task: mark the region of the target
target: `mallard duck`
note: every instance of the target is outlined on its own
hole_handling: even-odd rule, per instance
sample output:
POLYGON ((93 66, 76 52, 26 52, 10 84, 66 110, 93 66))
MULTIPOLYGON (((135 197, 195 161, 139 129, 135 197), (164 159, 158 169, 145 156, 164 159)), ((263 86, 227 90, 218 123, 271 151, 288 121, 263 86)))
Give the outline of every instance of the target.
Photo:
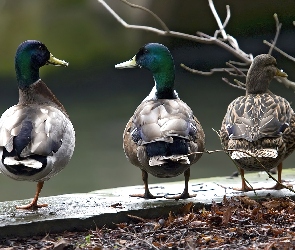
POLYGON ((173 59, 168 49, 163 45, 156 43, 150 43, 142 47, 136 55, 130 60, 116 65, 115 68, 131 68, 136 67, 145 68, 151 71, 154 77, 155 85, 148 96, 141 102, 128 122, 124 131, 123 138, 123 146, 125 154, 129 161, 134 165, 140 168, 142 172, 142 178, 145 186, 145 190, 144 194, 136 194, 130 196, 141 197, 147 199, 159 197, 151 194, 148 187, 148 173, 161 178, 167 178, 177 176, 184 172, 185 180, 185 188, 181 195, 166 198, 185 199, 193 196, 188 193, 188 183, 190 175, 190 166, 199 160, 202 154, 193 152, 203 152, 205 136, 201 125, 194 115, 190 107, 179 98, 177 93, 174 89, 174 84, 175 72, 173 59))
POLYGON ((237 98, 229 104, 226 115, 223 120, 220 133, 222 145, 225 150, 240 169, 242 180, 242 188, 237 190, 246 191, 253 190, 246 183, 244 177, 244 170, 255 171, 269 170, 277 166, 278 170, 278 183, 272 189, 282 189, 281 185, 282 161, 294 151, 295 135, 295 118, 294 113, 288 101, 283 98, 272 93, 268 89, 271 81, 275 76, 284 77, 288 75, 278 69, 275 58, 267 54, 263 54, 255 57, 247 74, 246 81, 246 95, 237 98))
POLYGON ((0 171, 5 175, 13 179, 21 181, 33 181, 38 182, 37 186, 37 190, 32 202, 24 206, 17 206, 17 208, 26 209, 33 209, 47 206, 47 204, 38 204, 38 198, 44 183, 47 180, 62 170, 68 163, 73 153, 75 144, 75 134, 73 126, 65 109, 48 87, 39 77, 39 68, 47 64, 68 66, 67 62, 57 59, 51 54, 43 43, 33 40, 29 40, 20 44, 16 52, 15 61, 15 68, 19 91, 19 102, 5 111, 0 118, 0 171))

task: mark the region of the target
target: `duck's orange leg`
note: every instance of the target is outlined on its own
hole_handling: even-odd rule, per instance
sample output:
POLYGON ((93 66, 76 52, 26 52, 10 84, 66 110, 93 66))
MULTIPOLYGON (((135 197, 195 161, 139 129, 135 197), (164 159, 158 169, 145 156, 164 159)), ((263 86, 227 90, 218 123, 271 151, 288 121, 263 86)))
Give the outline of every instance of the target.
POLYGON ((249 191, 253 191, 253 188, 249 187, 246 182, 244 176, 245 172, 244 169, 240 168, 240 173, 242 181, 242 187, 240 188, 233 188, 234 190, 246 192, 249 191))
POLYGON ((284 187, 282 184, 282 161, 277 167, 278 174, 278 178, 277 181, 278 181, 273 187, 269 188, 266 189, 273 189, 277 190, 284 189, 286 185, 288 187, 293 187, 293 185, 288 184, 284 184, 284 187))
POLYGON ((185 187, 182 193, 182 194, 175 196, 166 196, 167 199, 175 199, 175 200, 191 198, 196 196, 195 194, 191 195, 189 194, 188 189, 188 184, 190 176, 190 168, 186 169, 188 170, 185 170, 184 174, 185 180, 185 187))
POLYGON ((145 190, 144 194, 132 194, 129 196, 134 197, 138 197, 146 199, 151 199, 160 198, 164 196, 155 196, 150 193, 148 186, 148 173, 144 170, 142 170, 142 179, 144 183, 145 190))
POLYGON ((44 181, 42 181, 37 183, 37 190, 35 195, 32 201, 32 202, 27 205, 21 206, 16 206, 17 209, 35 209, 48 206, 48 204, 37 204, 39 196, 40 193, 43 187, 44 183, 44 181))

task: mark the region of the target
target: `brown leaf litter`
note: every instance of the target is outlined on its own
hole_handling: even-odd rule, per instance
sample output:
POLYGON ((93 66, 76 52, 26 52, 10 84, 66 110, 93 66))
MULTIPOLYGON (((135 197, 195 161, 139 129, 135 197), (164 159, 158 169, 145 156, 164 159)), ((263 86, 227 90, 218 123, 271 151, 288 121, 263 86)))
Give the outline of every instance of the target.
POLYGON ((165 218, 147 219, 130 214, 128 222, 116 224, 114 228, 98 228, 84 232, 66 232, 59 234, 51 234, 44 237, 38 236, 28 238, 0 239, 0 249, 53 249, 57 250, 62 249, 91 249, 95 250, 104 249, 262 249, 266 250, 275 249, 295 249, 295 202, 288 197, 282 198, 266 198, 256 201, 246 196, 238 196, 230 198, 224 197, 222 204, 212 203, 210 209, 194 209, 193 203, 189 203, 182 207, 178 214, 169 213, 165 218))

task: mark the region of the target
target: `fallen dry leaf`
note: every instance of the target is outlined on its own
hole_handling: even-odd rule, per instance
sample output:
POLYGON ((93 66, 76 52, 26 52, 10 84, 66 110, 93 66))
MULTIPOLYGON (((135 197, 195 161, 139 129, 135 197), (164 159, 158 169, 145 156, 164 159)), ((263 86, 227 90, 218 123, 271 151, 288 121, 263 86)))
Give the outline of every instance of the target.
POLYGON ((171 212, 165 217, 157 218, 153 219, 130 215, 130 223, 120 223, 115 225, 115 228, 98 228, 84 232, 65 232, 61 234, 49 234, 45 236, 36 236, 20 239, 21 238, 9 239, 0 239, 0 249, 73 249, 77 250, 84 249, 102 250, 103 249, 180 249, 223 249, 227 250, 234 249, 261 249, 272 250, 295 249, 295 217, 294 202, 288 198, 271 198, 261 201, 253 201, 248 197, 238 197, 224 198, 225 202, 222 204, 215 204, 213 209, 208 209, 204 208, 194 212, 186 209, 187 214, 174 214, 171 212), (91 239, 91 242, 85 239, 91 239))
POLYGON ((276 200, 272 200, 264 202, 263 201, 262 205, 267 208, 270 209, 272 209, 280 207, 281 205, 280 201, 276 200))
POLYGON ((253 200, 247 196, 240 196, 239 199, 241 201, 246 205, 253 207, 258 206, 259 206, 259 203, 254 200, 253 200))
POLYGON ((231 217, 232 211, 233 210, 229 207, 223 212, 222 223, 223 225, 227 225, 231 217))
POLYGON ((181 208, 180 207, 179 213, 182 214, 186 214, 190 213, 193 206, 193 203, 191 202, 186 204, 181 208))

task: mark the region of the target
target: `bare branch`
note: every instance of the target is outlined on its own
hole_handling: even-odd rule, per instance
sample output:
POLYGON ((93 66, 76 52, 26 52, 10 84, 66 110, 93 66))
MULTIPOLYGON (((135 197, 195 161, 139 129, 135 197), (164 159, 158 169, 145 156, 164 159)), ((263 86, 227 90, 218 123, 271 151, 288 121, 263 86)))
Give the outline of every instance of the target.
POLYGON ((264 40, 263 43, 269 46, 273 46, 273 49, 280 53, 281 54, 285 57, 294 62, 295 62, 295 58, 289 55, 275 46, 272 45, 274 44, 267 42, 269 41, 264 40))
POLYGON ((98 0, 98 2, 99 2, 114 16, 118 22, 122 24, 124 27, 134 29, 145 30, 157 33, 161 35, 165 35, 166 33, 165 31, 155 28, 147 26, 131 25, 130 25, 123 20, 107 3, 103 0, 98 0))
POLYGON ((234 79, 234 82, 239 86, 243 87, 244 90, 246 90, 246 84, 236 79, 234 79))
POLYGON ((250 65, 253 59, 253 56, 250 54, 248 54, 244 53, 241 49, 237 50, 234 48, 230 46, 226 43, 218 39, 215 39, 210 36, 206 34, 201 32, 197 32, 197 36, 198 35, 201 37, 210 39, 211 37, 211 40, 206 43, 208 43, 212 44, 213 43, 225 49, 236 56, 238 58, 249 65, 250 65))
MULTIPOLYGON (((217 72, 230 72, 230 74, 234 75, 238 75, 236 74, 231 73, 231 72, 235 72, 237 71, 233 68, 214 68, 209 70, 211 71, 207 72, 202 71, 194 69, 193 69, 183 64, 180 64, 181 68, 182 67, 186 70, 192 73, 203 75, 209 76, 217 72)), ((246 71, 249 69, 241 69, 240 70, 246 71)))
POLYGON ((129 2, 125 0, 120 0, 131 7, 140 9, 145 11, 152 15, 159 23, 162 27, 164 31, 169 32, 169 30, 165 23, 153 12, 150 10, 142 6, 130 3, 129 2))
MULTIPOLYGON (((200 37, 179 32, 171 31, 168 29, 170 31, 163 30, 148 26, 135 25, 131 25, 124 21, 104 0, 96 0, 100 3, 115 17, 117 21, 127 28, 134 29, 149 31, 155 33, 159 35, 166 36, 176 37, 202 43, 210 43, 214 40, 216 40, 213 38, 209 38, 207 39, 200 37)), ((155 13, 153 16, 157 16, 155 13)), ((159 21, 158 18, 157 21, 159 21)))
POLYGON ((233 64, 241 66, 249 66, 249 63, 238 62, 230 60, 231 61, 227 61, 231 64, 233 64))
POLYGON ((246 89, 244 87, 234 84, 230 82, 229 81, 227 78, 222 78, 223 81, 229 85, 235 88, 237 88, 245 91, 246 89))
MULTIPOLYGON (((253 55, 246 53, 240 49, 237 40, 232 36, 226 33, 225 28, 231 18, 230 8, 227 4, 227 15, 223 25, 215 8, 212 0, 208 0, 212 12, 217 22, 219 29, 215 32, 214 37, 201 32, 196 32, 196 35, 192 35, 175 31, 171 31, 162 19, 157 16, 154 12, 142 6, 130 3, 126 0, 120 0, 130 7, 142 10, 148 13, 158 22, 162 29, 160 29, 148 26, 136 25, 131 25, 126 22, 103 0, 96 0, 102 4, 111 15, 126 28, 149 31, 160 35, 180 38, 200 43, 210 44, 214 44, 224 49, 232 54, 242 62, 230 61, 229 64, 230 68, 215 68, 210 70, 210 72, 205 72, 189 68, 183 64, 180 65, 185 69, 193 73, 209 76, 216 72, 226 72, 231 75, 244 77, 247 69, 236 67, 241 66, 245 67, 250 66, 253 60, 253 55), (220 32, 223 38, 216 38, 220 32)), ((273 49, 277 51, 287 58, 295 62, 295 58, 282 51, 275 46, 282 26, 276 14, 273 15, 276 22, 276 34, 273 42, 271 43, 264 41, 264 43, 270 47, 269 53, 272 53, 273 49)), ((284 84, 288 88, 290 87, 295 90, 295 83, 285 78, 276 78, 279 82, 284 84)), ((234 79, 235 83, 236 84, 230 83, 228 79, 224 78, 222 80, 231 86, 244 90, 244 84, 234 79)), ((295 21, 293 23, 295 26, 295 21)))
POLYGON ((222 24, 220 19, 218 15, 214 5, 213 0, 207 0, 209 1, 209 5, 214 16, 218 25, 220 31, 224 40, 227 40, 227 35, 224 29, 224 28, 223 24, 222 24))
MULTIPOLYGON (((229 21, 231 16, 230 10, 230 6, 228 5, 226 5, 227 15, 225 20, 222 26, 223 26, 224 30, 229 21)), ((221 30, 216 30, 214 34, 214 37, 217 38, 218 34, 221 33, 221 30)))
POLYGON ((293 82, 289 80, 286 78, 280 77, 276 77, 276 80, 279 82, 284 84, 286 88, 290 88, 289 87, 295 92, 295 82, 293 82))
POLYGON ((183 64, 180 64, 180 66, 184 68, 186 70, 192 73, 197 74, 204 75, 208 76, 214 74, 216 72, 220 72, 224 70, 222 69, 211 69, 210 72, 198 71, 200 70, 193 69, 183 64))
POLYGON ((275 37, 273 41, 271 46, 270 47, 268 54, 270 54, 271 56, 274 46, 276 45, 278 37, 279 36, 282 24, 279 22, 277 14, 275 12, 274 17, 276 24, 276 32, 275 37))
POLYGON ((231 76, 241 77, 241 75, 235 71, 234 72, 236 73, 233 73, 229 70, 228 69, 224 69, 226 73, 227 73, 231 76))
MULTIPOLYGON (((250 64, 252 60, 250 55, 248 55, 239 49, 238 51, 232 47, 224 42, 220 41, 220 40, 208 35, 204 34, 204 36, 197 36, 169 30, 169 29, 166 25, 156 14, 149 10, 148 12, 159 22, 161 26, 167 28, 160 29, 148 26, 135 25, 131 25, 124 21, 104 0, 96 0, 100 3, 115 17, 117 21, 127 28, 134 29, 149 31, 158 34, 158 35, 174 37, 190 40, 201 43, 211 44, 215 44, 227 50, 241 60, 246 63, 250 64)), ((135 8, 139 8, 143 10, 147 11, 147 9, 141 6, 131 4, 125 0, 121 0, 122 2, 127 4, 135 8)))
POLYGON ((225 64, 229 66, 236 72, 238 73, 235 75, 242 77, 246 77, 246 74, 242 71, 248 71, 248 69, 242 68, 238 68, 229 62, 228 62, 225 64))
POLYGON ((224 29, 227 25, 229 21, 231 16, 230 7, 229 5, 226 5, 227 12, 227 16, 224 23, 223 24, 224 29))

